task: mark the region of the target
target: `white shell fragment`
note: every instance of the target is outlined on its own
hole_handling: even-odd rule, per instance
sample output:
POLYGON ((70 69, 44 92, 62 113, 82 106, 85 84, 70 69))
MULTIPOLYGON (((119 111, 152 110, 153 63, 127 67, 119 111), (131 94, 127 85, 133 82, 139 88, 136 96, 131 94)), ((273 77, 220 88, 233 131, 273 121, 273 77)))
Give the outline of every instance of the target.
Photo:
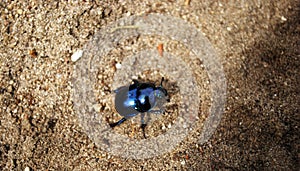
POLYGON ((117 69, 121 69, 122 65, 123 64, 118 63, 117 62, 115 66, 117 69))
POLYGON ((83 53, 83 50, 77 50, 71 57, 71 61, 75 62, 82 57, 83 53))
POLYGON ((281 16, 281 20, 284 21, 288 21, 286 20, 288 19, 283 16, 281 16))

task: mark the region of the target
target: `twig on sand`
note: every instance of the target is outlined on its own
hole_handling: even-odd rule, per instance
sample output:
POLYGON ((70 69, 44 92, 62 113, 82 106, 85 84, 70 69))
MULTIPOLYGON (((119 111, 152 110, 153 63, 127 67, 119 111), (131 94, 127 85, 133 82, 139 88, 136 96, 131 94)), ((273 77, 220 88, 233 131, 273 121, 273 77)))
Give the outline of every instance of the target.
POLYGON ((112 33, 120 29, 136 29, 140 27, 136 25, 124 25, 126 26, 122 26, 116 27, 112 29, 111 28, 111 33, 112 33))

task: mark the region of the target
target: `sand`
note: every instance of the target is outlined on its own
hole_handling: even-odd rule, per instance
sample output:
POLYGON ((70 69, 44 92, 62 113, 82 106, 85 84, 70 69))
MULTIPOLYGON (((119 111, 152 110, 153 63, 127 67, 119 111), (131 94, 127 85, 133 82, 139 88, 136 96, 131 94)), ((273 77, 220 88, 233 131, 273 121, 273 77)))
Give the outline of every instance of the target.
MULTIPOLYGON (((192 0, 188 3, 183 1, 118 1, 48 2, 31 0, 27 2, 1 2, 0 35, 0 114, 0 170, 156 170, 299 170, 299 66, 300 62, 299 53, 299 4, 298 0, 260 1, 256 0, 244 1, 200 1, 192 0), (89 136, 81 124, 75 111, 72 93, 74 87, 72 79, 77 61, 71 61, 72 54, 85 48, 86 44, 103 28, 121 18, 132 16, 144 16, 155 13, 179 18, 193 25, 205 35, 220 57, 227 82, 227 90, 225 111, 217 128, 206 142, 198 143, 203 124, 201 119, 196 123, 194 128, 181 143, 167 153, 146 159, 124 158, 101 149, 89 136)), ((114 74, 123 55, 132 55, 134 51, 125 47, 132 46, 138 51, 144 47, 155 46, 163 43, 165 52, 179 48, 164 38, 142 36, 119 45, 109 58, 105 57, 102 65, 108 64, 104 71, 98 74, 99 82, 96 92, 110 94, 114 74)), ((206 89, 204 69, 200 63, 195 65, 193 70, 202 88, 200 111, 205 111, 208 107, 205 103, 209 97, 206 89)), ((149 138, 163 134, 175 118, 167 117, 167 121, 158 121, 158 125, 149 126, 148 132, 149 138), (161 127, 160 122, 166 126, 161 127)), ((132 136, 132 139, 141 139, 142 134, 137 125, 132 126, 130 122, 114 131, 127 136, 132 136)), ((109 122, 118 118, 110 101, 98 100, 101 113, 107 113, 109 122)), ((159 72, 150 79, 145 72, 141 79, 159 82, 159 72)), ((170 111, 176 111, 177 100, 170 103, 170 111)), ((169 89, 176 94, 174 87, 169 81, 169 89)), ((188 61, 189 57, 185 55, 183 61, 188 61)))

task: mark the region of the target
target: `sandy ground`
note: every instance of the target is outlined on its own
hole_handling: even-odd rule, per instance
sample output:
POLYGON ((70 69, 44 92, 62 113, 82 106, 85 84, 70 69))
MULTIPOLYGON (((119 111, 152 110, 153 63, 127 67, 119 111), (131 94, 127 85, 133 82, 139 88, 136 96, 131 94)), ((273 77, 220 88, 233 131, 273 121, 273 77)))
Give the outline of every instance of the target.
MULTIPOLYGON (((26 3, 11 1, 0 2, 0 115, 0 170, 23 170, 27 167, 33 170, 299 170, 299 66, 300 62, 299 53, 299 1, 270 0, 262 1, 257 0, 241 1, 226 0, 220 1, 199 1, 192 0, 188 6, 182 1, 130 1, 94 2, 90 1, 78 2, 47 2, 31 0, 26 3), (98 30, 120 18, 133 15, 144 15, 150 13, 157 13, 178 17, 194 25, 206 35, 221 57, 227 80, 227 97, 226 110, 219 126, 210 139, 204 144, 197 143, 197 133, 192 133, 171 152, 150 159, 136 160, 115 156, 99 149, 91 139, 87 136, 78 122, 77 116, 73 110, 71 95, 72 87, 71 80, 74 64, 71 60, 71 55, 86 44, 98 30)), ((101 77, 109 77, 109 73, 101 77)))

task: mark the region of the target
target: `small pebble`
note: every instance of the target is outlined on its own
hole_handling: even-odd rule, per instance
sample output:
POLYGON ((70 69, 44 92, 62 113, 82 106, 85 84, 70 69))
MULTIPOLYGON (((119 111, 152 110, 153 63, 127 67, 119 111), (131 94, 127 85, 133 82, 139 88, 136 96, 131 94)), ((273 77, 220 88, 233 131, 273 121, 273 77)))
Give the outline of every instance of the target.
POLYGON ((63 76, 60 74, 56 74, 56 78, 59 79, 63 76))
POLYGON ((17 12, 18 14, 22 15, 23 11, 22 9, 18 9, 17 12))
POLYGON ((9 87, 8 85, 7 92, 10 93, 13 91, 13 87, 10 85, 9 87))
POLYGON ((30 171, 30 168, 29 167, 25 167, 24 171, 30 171))
POLYGON ((75 62, 82 57, 83 53, 83 50, 79 50, 75 52, 71 57, 71 61, 75 62))
POLYGON ((286 20, 288 19, 283 16, 281 16, 281 20, 284 21, 288 21, 286 20))
POLYGON ((126 14, 127 18, 128 17, 132 14, 131 13, 129 10, 126 14))
POLYGON ((192 0, 185 0, 185 5, 188 6, 190 5, 190 1, 192 0))
POLYGON ((36 49, 32 49, 28 51, 28 53, 31 57, 36 58, 38 54, 37 53, 36 49))
POLYGON ((100 112, 101 106, 98 104, 94 104, 93 107, 96 112, 100 112))
POLYGON ((136 79, 137 81, 138 77, 139 76, 132 76, 132 79, 136 79))
POLYGON ((115 66, 117 69, 121 69, 122 65, 123 64, 118 63, 117 62, 115 66))
POLYGON ((17 113, 18 109, 17 111, 17 108, 12 111, 13 113, 17 113))

